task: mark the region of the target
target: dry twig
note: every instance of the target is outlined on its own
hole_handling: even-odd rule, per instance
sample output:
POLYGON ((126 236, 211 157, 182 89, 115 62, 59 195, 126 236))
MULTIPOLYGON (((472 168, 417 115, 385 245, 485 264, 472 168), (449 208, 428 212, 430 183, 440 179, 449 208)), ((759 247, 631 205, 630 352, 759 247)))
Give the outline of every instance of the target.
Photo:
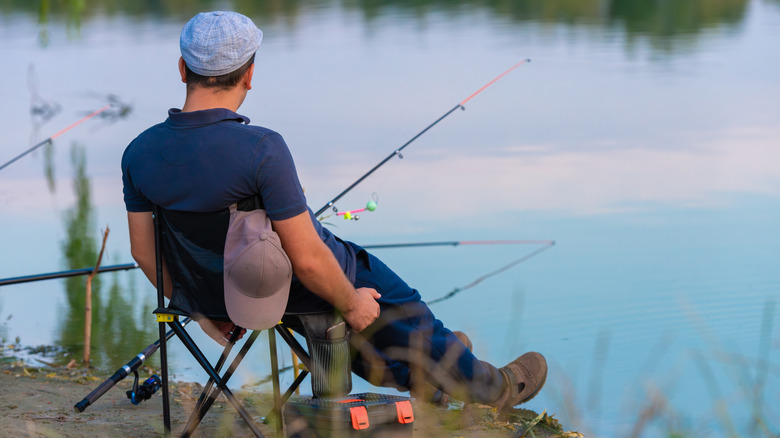
POLYGON ((102 245, 94 268, 87 278, 86 283, 85 312, 84 346, 83 361, 85 365, 89 365, 90 358, 91 340, 92 310, 92 280, 98 272, 106 245, 106 241, 110 230, 107 225, 103 235, 102 245))

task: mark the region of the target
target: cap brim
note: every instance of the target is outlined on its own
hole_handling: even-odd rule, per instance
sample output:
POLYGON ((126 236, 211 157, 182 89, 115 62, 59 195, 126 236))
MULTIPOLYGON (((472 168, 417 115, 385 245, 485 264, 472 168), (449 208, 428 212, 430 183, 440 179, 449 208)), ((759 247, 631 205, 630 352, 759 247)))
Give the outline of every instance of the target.
POLYGON ((252 330, 262 330, 271 328, 280 322, 286 308, 289 296, 289 285, 278 290, 271 295, 266 297, 249 297, 225 284, 225 303, 228 315, 233 322, 240 327, 252 330))

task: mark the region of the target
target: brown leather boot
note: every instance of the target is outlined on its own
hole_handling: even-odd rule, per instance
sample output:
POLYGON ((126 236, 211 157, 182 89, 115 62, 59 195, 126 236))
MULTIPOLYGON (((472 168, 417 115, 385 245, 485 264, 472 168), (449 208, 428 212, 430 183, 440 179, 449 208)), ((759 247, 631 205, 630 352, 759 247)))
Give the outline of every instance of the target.
POLYGON ((537 395, 544 385, 547 375, 547 366, 545 358, 541 354, 534 352, 529 352, 524 354, 500 369, 501 372, 504 376, 506 385, 500 397, 491 404, 501 410, 505 410, 510 409, 514 406, 528 401, 537 395))

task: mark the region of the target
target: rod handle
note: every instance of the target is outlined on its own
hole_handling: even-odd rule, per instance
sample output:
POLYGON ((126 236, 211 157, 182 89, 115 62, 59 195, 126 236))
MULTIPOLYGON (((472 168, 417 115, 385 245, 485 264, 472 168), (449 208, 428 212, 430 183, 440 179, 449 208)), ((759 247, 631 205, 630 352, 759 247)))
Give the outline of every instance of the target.
POLYGON ((82 400, 74 405, 76 412, 82 412, 109 390, 119 381, 127 375, 123 376, 118 372, 105 381, 82 400))

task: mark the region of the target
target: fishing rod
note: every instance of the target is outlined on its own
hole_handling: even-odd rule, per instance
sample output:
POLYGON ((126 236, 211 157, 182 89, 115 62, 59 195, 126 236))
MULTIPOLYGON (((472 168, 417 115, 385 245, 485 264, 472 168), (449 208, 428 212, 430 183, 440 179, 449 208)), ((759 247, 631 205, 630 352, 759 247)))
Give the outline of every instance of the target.
MULTIPOLYGON (((401 152, 414 141, 457 109, 465 110, 465 104, 506 75, 520 66, 530 61, 530 59, 524 59, 511 67, 484 85, 425 128, 381 161, 317 211, 315 217, 319 216, 332 206, 335 213, 337 210, 334 206, 336 202, 378 169, 395 156, 402 158, 401 152)), ((21 277, 9 278, 0 280, 0 286, 42 280, 90 274, 93 268, 85 268, 80 270, 66 271, 21 277)), ((92 113, 31 148, 0 167, 1 170, 36 148, 45 144, 68 130, 108 109, 115 104, 111 103, 92 113)), ((398 244, 376 245, 364 245, 365 249, 386 248, 395 248, 421 246, 433 246, 467 244, 462 242, 445 242, 433 243, 429 242, 420 244, 398 244)), ((122 265, 109 266, 98 269, 98 273, 114 270, 133 269, 138 267, 135 263, 122 265)), ((348 219, 352 218, 353 213, 361 212, 365 210, 374 211, 376 207, 376 200, 368 203, 366 208, 347 212, 343 216, 348 219)))
MULTIPOLYGON (((88 407, 94 403, 109 390, 133 372, 135 379, 133 390, 128 391, 128 396, 133 404, 137 404, 146 399, 149 399, 154 392, 159 388, 159 377, 154 375, 148 379, 139 387, 138 382, 138 370, 143 363, 153 354, 157 351, 160 345, 160 339, 148 346, 140 353, 125 365, 117 370, 112 376, 107 379, 83 399, 74 405, 74 409, 78 412, 82 412, 88 407)), ((168 340, 174 335, 174 330, 170 330, 165 334, 165 339, 168 340)), ((182 326, 186 326, 192 319, 186 317, 181 320, 182 326)))
MULTIPOLYGON (((159 377, 153 375, 139 387, 137 371, 144 362, 159 349, 161 341, 157 340, 146 348, 129 362, 119 369, 82 400, 74 405, 76 411, 81 412, 94 403, 109 390, 132 373, 136 376, 133 390, 128 391, 128 396, 135 405, 149 398, 160 386, 159 377)), ((486 279, 499 274, 531 258, 555 245, 555 241, 549 240, 465 240, 463 241, 445 241, 366 245, 362 248, 377 249, 418 247, 484 245, 543 245, 542 247, 500 268, 478 278, 467 285, 456 289, 441 297, 428 302, 431 305, 451 298, 462 291, 472 288, 486 279)), ((103 270, 119 270, 114 268, 134 269, 138 265, 131 264, 106 266, 103 270)), ((169 340, 174 334, 173 329, 166 333, 165 339, 169 340)), ((86 268, 81 270, 67 271, 68 273, 85 271, 90 273, 92 268, 86 268)), ((182 321, 183 326, 187 325, 192 319, 185 317, 182 321)), ((20 278, 29 278, 33 276, 20 278)))
POLYGON ((319 216, 329 208, 333 207, 336 212, 334 205, 341 198, 387 162, 396 156, 403 158, 401 152, 410 144, 434 126, 447 117, 457 109, 465 110, 465 104, 470 100, 479 94, 509 73, 520 66, 525 63, 530 62, 530 59, 525 59, 506 70, 448 111, 409 140, 386 157, 335 197, 328 202, 315 213, 315 217, 319 216))
POLYGON ((554 245, 555 242, 551 240, 473 240, 471 241, 445 241, 425 242, 403 243, 384 244, 364 245, 360 245, 366 249, 389 249, 398 248, 421 247, 446 246, 460 246, 477 245, 481 246, 488 245, 554 245))
MULTIPOLYGON (((54 279, 71 277, 90 274, 95 270, 94 266, 93 267, 85 268, 63 271, 40 274, 9 278, 4 279, 0 279, 0 286, 10 285, 36 281, 54 279)), ((97 273, 110 272, 114 271, 127 270, 138 268, 137 263, 126 263, 128 264, 113 265, 101 267, 97 269, 97 273)))
MULTIPOLYGON (((501 245, 512 244, 549 245, 555 242, 547 240, 467 240, 465 241, 443 241, 425 242, 393 243, 361 245, 363 249, 382 249, 401 248, 420 247, 474 245, 501 245)), ((0 286, 10 285, 30 282, 71 277, 84 275, 88 275, 93 272, 94 267, 87 267, 78 269, 31 275, 0 279, 0 286)), ((97 273, 100 273, 135 269, 139 267, 136 263, 128 263, 124 264, 104 266, 97 269, 97 273)))
POLYGON ((112 102, 89 114, 68 126, 46 139, 31 147, 4 164, 0 167, 0 171, 41 146, 51 143, 56 138, 82 123, 102 113, 112 107, 112 102))

